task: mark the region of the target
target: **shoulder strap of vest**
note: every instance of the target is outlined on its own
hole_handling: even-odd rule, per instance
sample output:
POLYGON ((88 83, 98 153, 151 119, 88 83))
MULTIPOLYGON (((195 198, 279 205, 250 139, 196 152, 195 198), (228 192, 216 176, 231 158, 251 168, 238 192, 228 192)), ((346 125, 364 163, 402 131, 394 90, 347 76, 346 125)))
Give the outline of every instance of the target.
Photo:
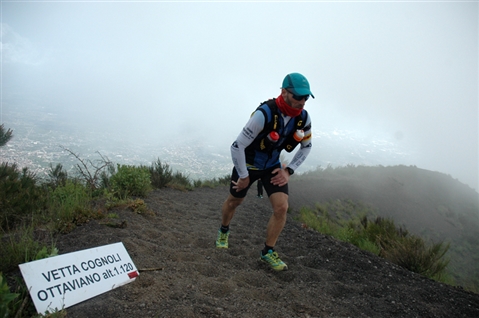
POLYGON ((295 125, 297 128, 295 129, 308 130, 304 128, 308 128, 309 130, 310 125, 307 127, 305 127, 307 121, 308 115, 307 111, 304 109, 303 109, 300 115, 295 118, 295 125))
POLYGON ((277 109, 276 103, 274 98, 261 103, 256 110, 258 110, 262 112, 265 118, 265 124, 263 130, 263 131, 267 130, 268 131, 277 131, 278 129, 279 113, 277 109), (269 110, 270 111, 266 110, 264 106, 265 104, 268 106, 269 110))

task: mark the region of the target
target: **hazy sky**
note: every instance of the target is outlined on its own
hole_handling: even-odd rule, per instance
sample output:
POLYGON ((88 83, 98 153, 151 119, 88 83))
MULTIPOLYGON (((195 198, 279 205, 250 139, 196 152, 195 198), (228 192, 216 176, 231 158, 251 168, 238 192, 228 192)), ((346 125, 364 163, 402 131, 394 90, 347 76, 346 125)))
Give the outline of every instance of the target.
POLYGON ((264 2, 56 1, 1 1, 2 69, 2 114, 18 103, 29 102, 47 105, 49 109, 60 109, 75 122, 87 120, 94 124, 109 122, 108 128, 130 140, 140 136, 161 139, 171 135, 198 134, 217 139, 228 147, 260 101, 279 95, 283 77, 289 72, 299 72, 307 76, 316 99, 308 100, 306 107, 312 116, 314 128, 335 127, 388 136, 414 150, 417 167, 445 172, 478 189, 478 125, 478 2, 383 2, 264 2))

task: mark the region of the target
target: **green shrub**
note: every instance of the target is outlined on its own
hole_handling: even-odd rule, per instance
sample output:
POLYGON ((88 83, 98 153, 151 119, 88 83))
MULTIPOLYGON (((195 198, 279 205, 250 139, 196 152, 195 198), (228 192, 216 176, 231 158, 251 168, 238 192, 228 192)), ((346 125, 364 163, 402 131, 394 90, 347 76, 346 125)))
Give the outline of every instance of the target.
POLYGON ((212 189, 218 186, 219 186, 219 184, 216 178, 212 178, 214 179, 204 180, 197 180, 193 181, 193 186, 194 188, 198 188, 203 187, 212 188, 212 189))
POLYGON ((195 188, 204 187, 214 188, 223 185, 229 185, 231 181, 231 179, 230 175, 226 175, 226 176, 218 178, 209 179, 204 181, 198 180, 193 181, 193 185, 195 188))
POLYGON ((369 221, 366 216, 356 218, 348 220, 331 218, 329 212, 321 205, 317 205, 317 214, 307 208, 300 209, 300 220, 304 223, 306 227, 310 227, 324 234, 333 236, 338 239, 355 245, 364 250, 371 252, 407 269, 433 279, 445 282, 449 279, 446 270, 449 260, 444 257, 449 248, 449 244, 438 243, 428 246, 422 238, 408 234, 410 233, 401 227, 396 227, 393 220, 377 217, 374 222, 369 221))
POLYGON ((185 175, 180 172, 174 172, 172 181, 168 183, 168 186, 172 188, 184 191, 188 191, 193 190, 193 185, 188 176, 185 175))
POLYGON ((157 161, 152 163, 152 164, 153 165, 148 168, 150 173, 151 183, 153 187, 158 188, 163 188, 167 186, 167 184, 173 180, 173 175, 172 170, 169 166, 169 165, 165 163, 163 164, 160 159, 157 159, 157 161))
POLYGON ((393 241, 397 240, 408 235, 408 231, 403 229, 402 227, 397 228, 393 220, 379 217, 378 217, 372 222, 368 221, 367 219, 363 219, 361 222, 363 226, 363 231, 368 240, 377 244, 380 245, 380 242, 384 242, 393 241))
POLYGON ((99 185, 100 189, 107 189, 111 188, 111 176, 115 174, 115 168, 114 164, 109 164, 101 171, 100 176, 100 180, 99 185))
POLYGON ((33 225, 20 227, 15 233, 3 235, 0 246, 0 253, 1 257, 0 264, 0 271, 7 272, 16 269, 19 264, 43 258, 46 254, 48 256, 56 253, 56 249, 53 245, 49 251, 35 238, 33 225))
POLYGON ((91 192, 84 184, 70 180, 67 180, 64 186, 60 186, 51 191, 49 198, 49 214, 47 217, 54 221, 54 231, 65 232, 65 227, 70 228, 72 223, 80 216, 90 211, 91 192))
POLYGON ((231 176, 232 175, 228 174, 222 177, 218 178, 218 183, 221 185, 230 185, 231 181, 231 176))
POLYGON ((111 187, 114 192, 116 196, 120 197, 137 196, 141 197, 145 197, 151 189, 150 173, 148 169, 144 167, 139 167, 128 165, 121 165, 117 164, 117 172, 110 179, 111 187))
MULTIPOLYGON (((9 287, 6 284, 5 279, 2 277, 0 269, 0 317, 37 317, 35 308, 29 294, 27 287, 21 277, 14 275, 15 281, 12 286, 16 293, 10 293, 9 287), (1 282, 3 278, 4 283, 1 282)), ((40 244, 30 239, 19 242, 11 242, 13 247, 15 245, 16 250, 10 248, 9 253, 16 254, 18 259, 7 266, 2 262, 2 267, 12 267, 12 269, 18 269, 18 264, 19 264, 58 255, 58 249, 52 245, 50 248, 44 246, 40 248, 40 244)), ((3 253, 2 247, 0 249, 3 253)))
POLYGON ((14 227, 22 221, 31 217, 31 213, 44 209, 46 202, 44 192, 41 186, 37 185, 37 179, 34 173, 25 168, 19 171, 16 164, 0 163, 0 170, 0 227, 14 227))
POLYGON ((91 198, 89 191, 86 186, 80 183, 70 180, 68 180, 63 186, 59 186, 51 192, 50 198, 51 204, 55 204, 61 207, 62 210, 70 212, 71 211, 78 207, 87 207, 91 198))
POLYGON ((376 255, 379 255, 381 251, 381 248, 374 242, 372 242, 366 239, 361 237, 362 238, 357 239, 353 244, 360 248, 362 250, 364 250, 372 253, 376 255))
POLYGON ((89 191, 83 183, 76 179, 68 179, 64 184, 50 190, 50 194, 49 199, 54 201, 59 202, 63 205, 68 202, 75 202, 88 200, 90 197, 89 191))
POLYGON ((408 236, 396 240, 383 243, 383 249, 380 255, 392 262, 409 270, 423 275, 432 279, 441 280, 446 277, 445 269, 449 263, 449 259, 444 259, 444 257, 449 248, 449 244, 445 245, 443 242, 434 244, 427 246, 425 242, 422 238, 415 236, 408 236))
POLYGON ((379 255, 380 251, 380 247, 376 240, 370 240, 368 234, 364 230, 361 225, 360 219, 355 219, 345 221, 340 219, 338 222, 339 225, 335 226, 335 231, 331 234, 340 240, 351 243, 356 246, 363 250, 365 250, 377 255, 379 255))
POLYGON ((210 180, 205 180, 201 182, 200 186, 197 186, 196 182, 194 182, 194 187, 205 187, 213 189, 214 188, 218 187, 221 184, 216 180, 218 179, 212 179, 210 180))
POLYGON ((0 126, 0 147, 2 147, 8 143, 9 141, 13 136, 12 133, 14 132, 10 129, 7 129, 6 132, 3 124, 1 125, 0 126))
POLYGON ((56 164, 55 169, 51 163, 50 164, 50 169, 48 172, 47 185, 48 185, 53 188, 55 188, 59 186, 63 186, 67 183, 68 175, 66 171, 64 171, 62 164, 56 164))
POLYGON ((19 296, 19 294, 11 293, 8 285, 7 284, 6 280, 4 277, 2 272, 0 272, 0 317, 2 318, 6 318, 10 316, 10 313, 9 304, 19 296))
POLYGON ((318 217, 311 209, 304 207, 300 209, 300 219, 303 223, 305 227, 311 228, 321 233, 328 235, 332 235, 335 231, 335 225, 324 218, 318 217))
POLYGON ((38 260, 55 256, 59 255, 58 254, 58 250, 56 247, 52 246, 50 249, 50 250, 45 246, 43 246, 37 253, 34 259, 34 260, 38 260))

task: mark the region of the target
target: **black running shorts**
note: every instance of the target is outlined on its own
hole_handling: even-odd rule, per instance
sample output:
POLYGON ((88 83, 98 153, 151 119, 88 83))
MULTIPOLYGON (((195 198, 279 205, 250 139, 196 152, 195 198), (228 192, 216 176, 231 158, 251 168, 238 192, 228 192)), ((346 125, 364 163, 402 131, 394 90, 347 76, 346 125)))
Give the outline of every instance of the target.
MULTIPOLYGON (((265 170, 249 170, 249 185, 244 189, 238 192, 236 189, 233 189, 234 184, 231 181, 230 186, 230 191, 231 195, 237 198, 244 198, 246 195, 250 187, 256 180, 261 179, 264 188, 269 197, 273 193, 281 192, 287 194, 288 194, 288 184, 283 186, 273 185, 271 182, 271 178, 275 176, 271 172, 277 168, 280 168, 280 164, 276 166, 265 170)), ((235 168, 233 168, 231 180, 236 181, 240 178, 235 168)))

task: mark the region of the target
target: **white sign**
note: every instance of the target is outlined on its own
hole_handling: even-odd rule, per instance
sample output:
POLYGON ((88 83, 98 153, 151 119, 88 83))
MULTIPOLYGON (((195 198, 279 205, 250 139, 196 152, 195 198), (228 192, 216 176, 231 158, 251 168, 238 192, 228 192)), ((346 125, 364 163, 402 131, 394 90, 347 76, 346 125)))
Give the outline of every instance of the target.
POLYGON ((38 313, 43 314, 47 311, 51 312, 63 309, 133 281, 139 274, 123 244, 121 242, 48 258, 18 265, 20 269, 38 313))

